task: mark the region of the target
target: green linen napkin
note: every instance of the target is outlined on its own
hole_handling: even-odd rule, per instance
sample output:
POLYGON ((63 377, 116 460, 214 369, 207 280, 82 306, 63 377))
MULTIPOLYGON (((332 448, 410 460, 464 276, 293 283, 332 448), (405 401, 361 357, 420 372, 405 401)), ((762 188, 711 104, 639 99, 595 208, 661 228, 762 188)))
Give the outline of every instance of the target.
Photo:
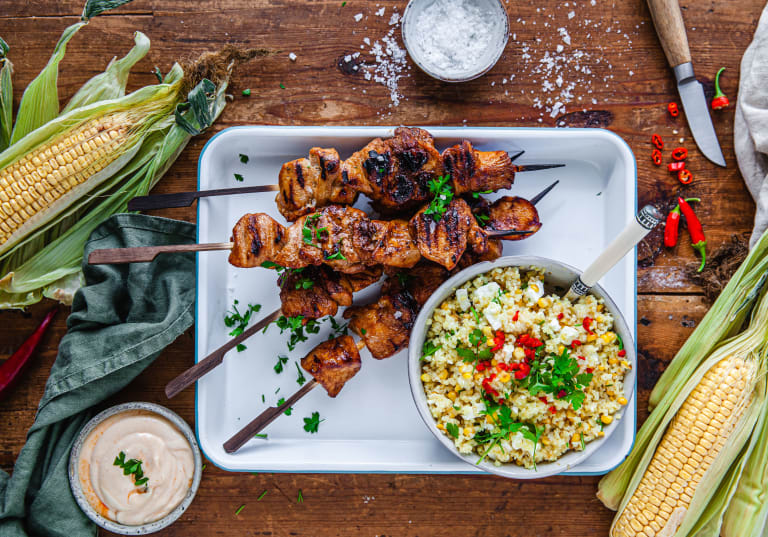
MULTIPOLYGON (((26 443, 20 453, 11 476, 0 470, 0 537, 32 535, 73 537, 96 534, 96 528, 78 507, 71 493, 68 478, 68 459, 71 447, 80 429, 93 416, 92 407, 123 388, 154 360, 160 352, 193 324, 195 295, 195 257, 193 253, 159 255, 153 262, 127 265, 83 265, 86 284, 75 295, 71 314, 67 321, 68 330, 62 340, 26 443)), ((110 218, 94 231, 85 247, 85 260, 93 249, 154 245, 195 243, 195 226, 185 222, 134 214, 119 214, 110 218)))

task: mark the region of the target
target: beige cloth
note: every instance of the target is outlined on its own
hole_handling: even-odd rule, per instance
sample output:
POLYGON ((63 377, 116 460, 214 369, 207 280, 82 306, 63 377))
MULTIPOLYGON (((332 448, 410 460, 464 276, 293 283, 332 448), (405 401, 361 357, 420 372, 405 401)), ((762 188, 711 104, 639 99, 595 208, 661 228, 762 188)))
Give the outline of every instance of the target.
POLYGON ((750 247, 752 247, 768 226, 768 5, 762 14, 752 42, 746 50, 741 63, 741 76, 734 123, 734 147, 739 167, 746 184, 756 203, 756 212, 750 247))

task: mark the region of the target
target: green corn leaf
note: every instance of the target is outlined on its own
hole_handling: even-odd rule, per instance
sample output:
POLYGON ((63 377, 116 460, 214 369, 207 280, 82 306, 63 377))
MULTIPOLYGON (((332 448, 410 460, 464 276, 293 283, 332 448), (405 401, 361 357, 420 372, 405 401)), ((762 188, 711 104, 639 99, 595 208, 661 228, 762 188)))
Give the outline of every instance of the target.
POLYGON ((118 60, 113 59, 109 64, 104 72, 94 77, 84 84, 72 98, 62 111, 62 114, 81 107, 100 101, 120 98, 125 95, 127 82, 130 71, 136 63, 146 56, 150 48, 150 39, 144 34, 137 31, 134 35, 135 44, 126 56, 118 60))
POLYGON ((13 118, 12 114, 13 100, 12 75, 12 64, 5 56, 8 51, 8 45, 0 37, 0 138, 0 152, 4 151, 10 144, 13 118))
POLYGON ((104 12, 123 5, 133 0, 88 0, 84 8, 81 18, 83 21, 87 21, 94 17, 99 15, 104 12))

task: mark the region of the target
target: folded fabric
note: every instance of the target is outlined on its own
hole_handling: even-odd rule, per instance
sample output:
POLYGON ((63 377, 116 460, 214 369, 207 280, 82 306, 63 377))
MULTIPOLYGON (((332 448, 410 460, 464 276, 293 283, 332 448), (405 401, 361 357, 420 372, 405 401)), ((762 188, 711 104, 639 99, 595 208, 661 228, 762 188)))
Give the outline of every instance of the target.
POLYGON ((763 11, 752 42, 746 50, 741 63, 741 76, 734 123, 734 148, 740 170, 750 192, 756 203, 756 212, 750 247, 757 241, 768 226, 768 83, 768 5, 763 11))
MULTIPOLYGON (((193 253, 159 255, 153 262, 124 265, 83 265, 86 284, 76 294, 67 323, 68 331, 62 339, 36 417, 10 476, 0 470, 0 535, 7 537, 30 535, 73 537, 96 534, 96 528, 78 507, 71 493, 68 478, 68 456, 78 432, 93 414, 91 408, 126 386, 159 355, 161 351, 189 328, 194 323, 195 279, 195 257, 193 253)), ((85 260, 93 249, 195 243, 195 226, 185 222, 134 214, 118 214, 106 221, 93 232, 85 248, 85 260)))

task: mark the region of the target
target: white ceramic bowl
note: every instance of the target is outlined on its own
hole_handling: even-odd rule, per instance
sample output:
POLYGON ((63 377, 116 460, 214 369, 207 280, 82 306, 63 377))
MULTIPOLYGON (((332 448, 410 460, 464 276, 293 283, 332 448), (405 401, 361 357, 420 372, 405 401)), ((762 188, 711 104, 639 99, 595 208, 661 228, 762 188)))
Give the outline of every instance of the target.
POLYGON ((146 402, 129 402, 108 408, 91 419, 81 430, 70 453, 69 468, 69 479, 72 492, 79 506, 88 517, 98 526, 111 532, 123 535, 144 535, 156 532, 168 526, 174 522, 184 513, 191 503, 199 487, 202 471, 202 461, 200 451, 193 432, 184 420, 174 412, 163 406, 146 402), (141 525, 124 525, 108 519, 99 514, 91 505, 82 490, 78 469, 80 454, 84 442, 92 430, 104 420, 116 414, 131 410, 142 410, 154 413, 166 419, 171 423, 182 433, 189 443, 193 453, 194 471, 192 483, 185 496, 177 507, 164 517, 156 521, 141 525))
MULTIPOLYGON (((448 280, 435 291, 423 307, 414 324, 409 344, 408 373, 411 392, 419 413, 426 426, 445 447, 466 463, 504 477, 523 479, 536 479, 561 473, 585 460, 598 450, 618 426, 620 419, 616 419, 604 428, 605 436, 588 443, 583 451, 569 451, 556 461, 539 463, 536 469, 527 469, 512 463, 497 466, 487 460, 477 465, 478 455, 474 454, 465 455, 458 452, 453 441, 438 429, 429 409, 421 378, 421 354, 426 334, 426 322, 431 316, 434 310, 460 286, 479 275, 499 267, 539 267, 545 269, 545 285, 547 294, 554 292, 563 295, 569 288, 581 271, 561 262, 536 256, 506 256, 491 262, 483 262, 464 269, 448 280)), ((624 377, 624 395, 629 401, 634 395, 636 372, 636 353, 632 334, 617 306, 603 288, 597 285, 589 293, 603 300, 606 308, 614 317, 614 329, 623 340, 626 352, 626 359, 633 366, 624 377)), ((632 407, 628 404, 620 413, 632 407)))
POLYGON ((461 72, 447 72, 432 64, 422 48, 417 37, 419 31, 430 31, 430 29, 421 29, 417 27, 417 22, 421 13, 437 0, 410 0, 403 14, 402 25, 402 33, 403 41, 411 58, 421 70, 432 77, 445 82, 462 82, 472 80, 481 76, 491 69, 498 61, 505 49, 509 35, 509 23, 507 13, 501 0, 473 0, 474 4, 487 10, 489 14, 497 23, 494 28, 494 33, 490 44, 483 53, 479 55, 475 64, 472 69, 461 72))

